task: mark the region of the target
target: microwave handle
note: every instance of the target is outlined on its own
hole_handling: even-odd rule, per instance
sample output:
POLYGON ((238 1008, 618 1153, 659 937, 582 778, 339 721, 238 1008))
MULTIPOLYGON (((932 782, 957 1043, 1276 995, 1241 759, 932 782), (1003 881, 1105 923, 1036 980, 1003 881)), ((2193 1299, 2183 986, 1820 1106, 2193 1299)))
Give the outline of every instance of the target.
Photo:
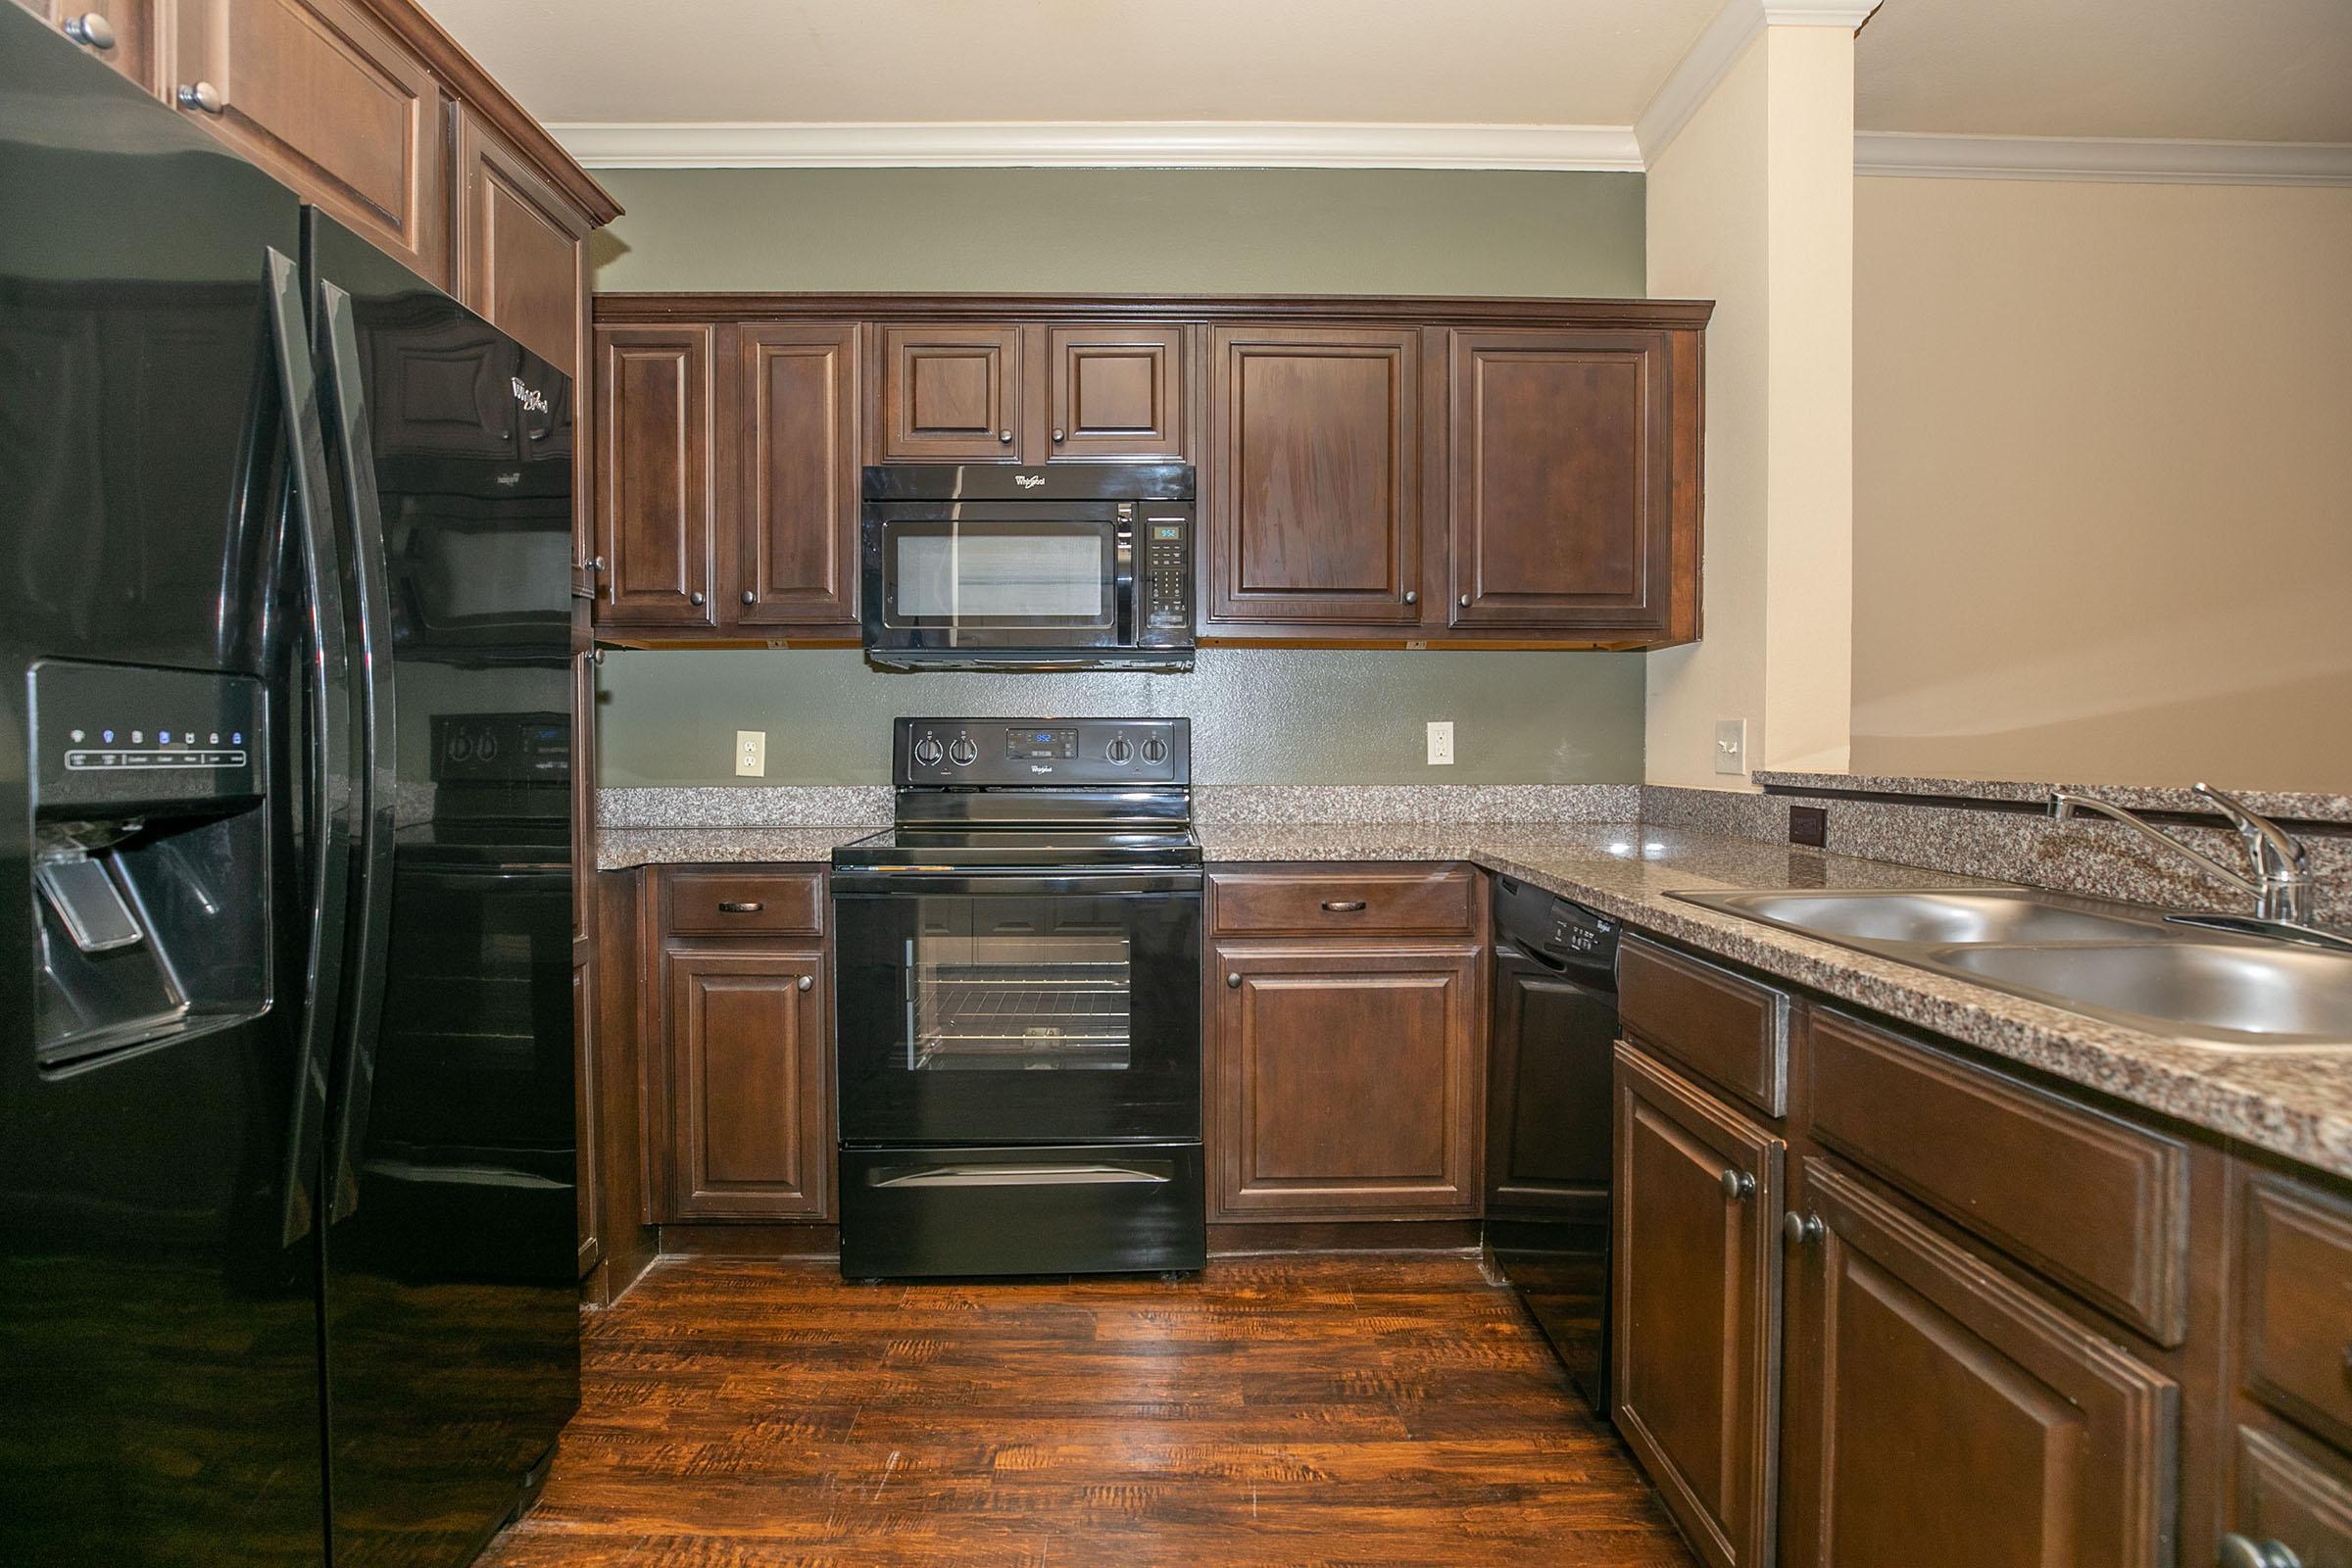
POLYGON ((1123 519, 1114 524, 1114 600, 1116 619, 1116 645, 1123 648, 1136 646, 1138 639, 1138 623, 1134 563, 1134 527, 1132 521, 1123 519))

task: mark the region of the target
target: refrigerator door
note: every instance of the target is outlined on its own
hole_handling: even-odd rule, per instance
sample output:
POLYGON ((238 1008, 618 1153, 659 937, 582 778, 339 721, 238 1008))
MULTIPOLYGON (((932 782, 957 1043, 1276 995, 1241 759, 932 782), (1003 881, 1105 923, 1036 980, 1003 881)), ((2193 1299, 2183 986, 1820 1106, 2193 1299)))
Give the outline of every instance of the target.
POLYGON ((299 207, 288 193, 15 5, 0 12, 0 1562, 309 1565, 323 1562, 317 1321, 322 1076, 304 1070, 312 998, 333 1004, 334 966, 311 963, 337 937, 317 897, 341 869, 326 835, 352 786, 335 704, 341 650, 302 588, 315 564, 289 496, 287 402, 303 344, 272 342, 273 282, 298 284, 299 207))
POLYGON ((419 1567, 466 1562, 526 1496, 578 1396, 578 1264, 570 956, 572 853, 569 833, 571 402, 567 378, 316 210, 304 214, 315 333, 329 397, 330 463, 364 624, 360 710, 369 749, 346 1041, 333 1072, 324 1299, 333 1544, 337 1560, 419 1567))

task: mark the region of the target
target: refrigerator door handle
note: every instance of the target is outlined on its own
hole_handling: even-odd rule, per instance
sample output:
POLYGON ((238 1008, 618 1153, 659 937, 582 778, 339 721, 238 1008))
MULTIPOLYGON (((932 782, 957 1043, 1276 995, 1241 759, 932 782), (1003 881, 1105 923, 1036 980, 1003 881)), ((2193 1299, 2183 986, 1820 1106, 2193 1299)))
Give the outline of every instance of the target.
POLYGON ((372 1094, 385 983, 390 927, 397 765, 396 701, 386 559, 368 404, 351 296, 332 281, 318 282, 318 336, 326 364, 327 410, 338 435, 344 490, 346 576, 361 622, 353 645, 362 750, 357 915, 348 986, 347 1030, 332 1076, 340 1086, 328 1164, 330 1225, 357 1212, 358 1175, 372 1094))
POLYGON ((282 1244, 290 1247, 313 1229, 317 1200, 311 1179, 318 1167, 326 1103, 328 1059, 339 1012, 347 909, 354 781, 349 753, 350 689, 340 566, 329 506, 327 467, 298 264, 270 247, 266 262, 270 333, 290 459, 291 520, 300 540, 303 629, 301 647, 310 706, 308 763, 313 856, 305 984, 283 1190, 282 1244))

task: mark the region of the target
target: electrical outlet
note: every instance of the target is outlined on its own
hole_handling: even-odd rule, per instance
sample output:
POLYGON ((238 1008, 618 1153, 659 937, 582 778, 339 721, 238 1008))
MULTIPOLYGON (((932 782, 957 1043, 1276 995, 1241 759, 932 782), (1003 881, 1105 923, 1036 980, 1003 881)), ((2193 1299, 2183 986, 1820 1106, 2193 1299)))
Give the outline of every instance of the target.
POLYGON ((1451 765, 1454 761, 1454 746, 1453 723, 1448 720, 1438 720, 1427 723, 1427 762, 1432 765, 1451 765))
POLYGON ((766 733, 762 731, 740 730, 736 732, 735 755, 735 773, 740 776, 764 776, 766 733))
POLYGON ((1714 771, 1719 774, 1743 775, 1747 770, 1747 754, 1744 719, 1727 719, 1717 721, 1715 732, 1714 771))

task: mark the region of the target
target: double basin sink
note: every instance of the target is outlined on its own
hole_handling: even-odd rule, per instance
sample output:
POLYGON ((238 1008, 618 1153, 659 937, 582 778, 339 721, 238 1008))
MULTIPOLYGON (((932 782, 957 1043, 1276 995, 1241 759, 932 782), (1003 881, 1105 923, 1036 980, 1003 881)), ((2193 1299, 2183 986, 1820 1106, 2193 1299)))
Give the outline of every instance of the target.
POLYGON ((2352 1050, 2352 952, 2263 937, 2227 935, 2147 909, 2027 890, 1934 891, 1850 890, 1674 893, 1675 898, 2172 1039, 2224 1051, 2352 1050))

